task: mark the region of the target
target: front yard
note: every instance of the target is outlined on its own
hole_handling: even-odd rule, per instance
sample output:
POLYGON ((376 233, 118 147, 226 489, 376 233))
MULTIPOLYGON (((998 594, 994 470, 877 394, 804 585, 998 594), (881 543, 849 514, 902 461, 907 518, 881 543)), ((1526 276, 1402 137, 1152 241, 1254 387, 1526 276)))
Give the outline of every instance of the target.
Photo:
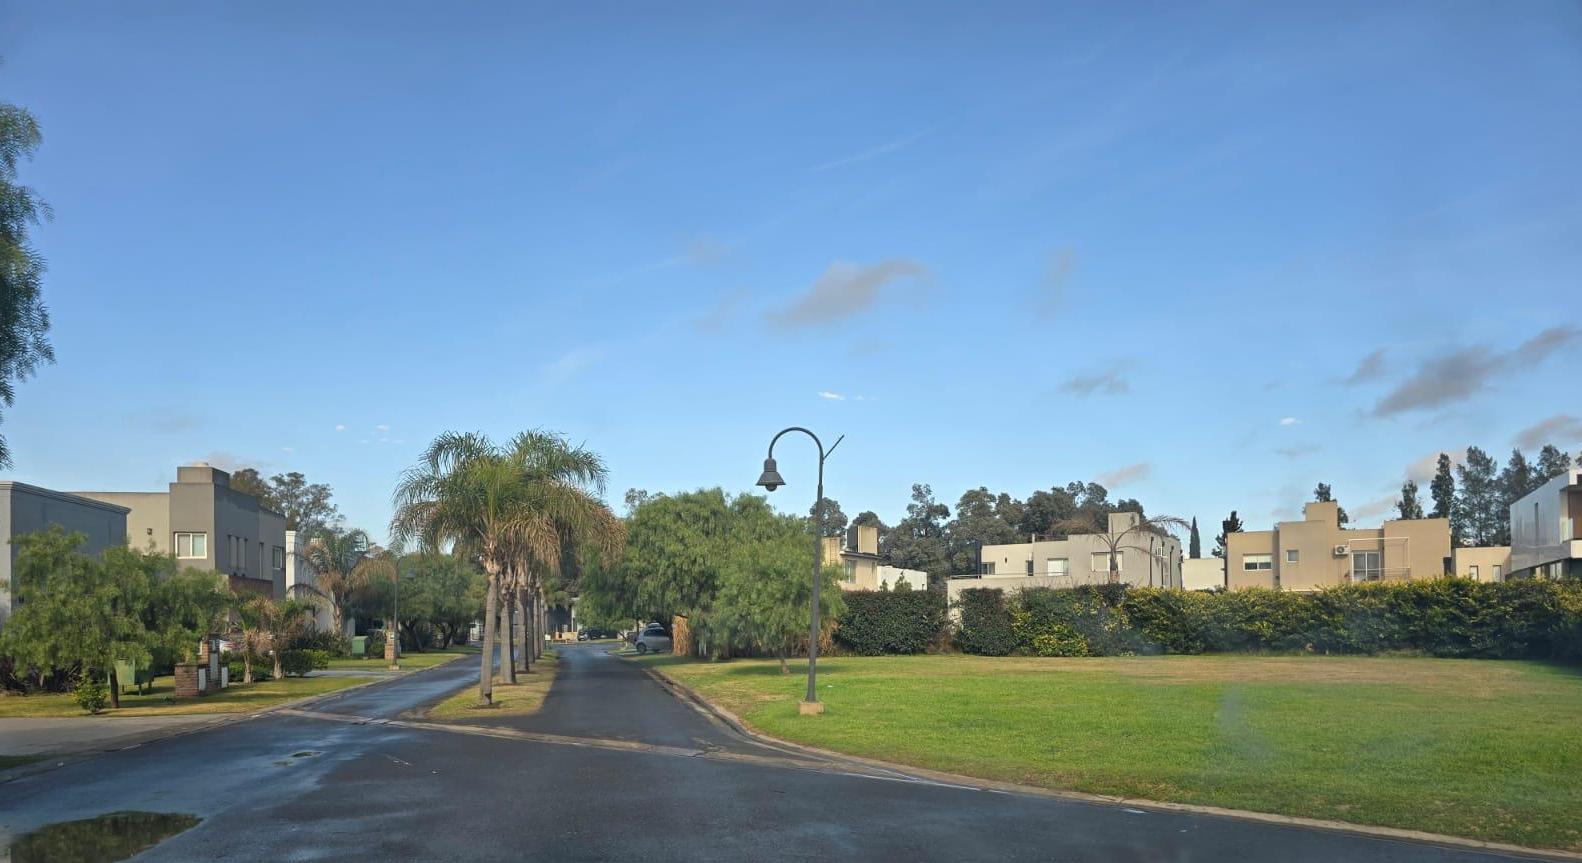
POLYGON ((774 661, 703 662, 668 656, 639 660, 651 663, 771 736, 843 752, 967 775, 1052 788, 1235 808, 1421 830, 1524 845, 1582 850, 1582 732, 1582 670, 1532 662, 1353 657, 1193 656, 1066 659, 947 656, 835 657, 819 663, 820 696, 828 711, 821 717, 799 717, 796 705, 805 688, 805 664, 782 676, 774 661))
MULTIPOLYGON (((440 650, 430 650, 422 652, 403 653, 399 660, 402 671, 420 670, 451 662, 462 656, 477 656, 480 652, 479 648, 454 646, 440 650)), ((329 669, 382 671, 389 667, 382 655, 377 657, 331 659, 328 665, 329 669)))

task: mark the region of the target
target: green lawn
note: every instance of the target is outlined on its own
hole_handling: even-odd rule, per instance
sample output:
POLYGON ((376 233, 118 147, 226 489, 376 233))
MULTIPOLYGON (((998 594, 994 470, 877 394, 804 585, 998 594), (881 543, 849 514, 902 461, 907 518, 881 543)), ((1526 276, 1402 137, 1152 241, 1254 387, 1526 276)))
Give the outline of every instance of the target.
MULTIPOLYGON (((158 678, 148 695, 122 694, 120 710, 106 709, 104 716, 141 716, 248 712, 291 700, 331 692, 378 679, 372 676, 294 678, 232 685, 218 694, 199 698, 174 699, 173 694, 173 678, 158 678)), ((19 717, 85 717, 71 694, 35 694, 0 697, 0 718, 19 717)))
POLYGON ((476 682, 425 711, 425 718, 439 721, 472 720, 484 721, 505 716, 523 716, 537 713, 548 693, 558 669, 557 659, 553 651, 546 651, 541 659, 534 662, 530 674, 518 674, 518 683, 513 685, 496 682, 492 688, 492 705, 484 706, 479 702, 476 682))
POLYGON ((828 710, 822 717, 799 717, 795 706, 805 687, 805 664, 783 677, 773 661, 702 662, 667 656, 644 658, 772 736, 869 757, 1041 787, 1219 806, 1421 830, 1524 845, 1582 850, 1582 669, 1536 663, 1408 658, 1238 656, 1074 659, 951 656, 830 658, 819 664, 820 695, 828 710))
POLYGON ((41 760, 44 756, 40 755, 0 755, 0 770, 5 770, 41 760))
MULTIPOLYGON (((453 647, 442 650, 431 650, 420 653, 404 653, 399 660, 403 671, 425 669, 453 661, 463 656, 477 656, 480 652, 478 648, 466 647, 453 647)), ((381 657, 331 659, 328 668, 333 669, 363 669, 379 671, 388 668, 386 660, 381 657)))

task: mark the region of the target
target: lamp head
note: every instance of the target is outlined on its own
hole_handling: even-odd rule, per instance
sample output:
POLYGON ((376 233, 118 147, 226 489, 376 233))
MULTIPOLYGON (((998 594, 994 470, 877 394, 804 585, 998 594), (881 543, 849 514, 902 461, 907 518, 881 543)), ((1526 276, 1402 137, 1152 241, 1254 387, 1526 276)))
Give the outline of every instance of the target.
POLYGON ((775 458, 766 458, 764 462, 764 470, 756 484, 763 487, 771 493, 786 483, 778 472, 775 458))

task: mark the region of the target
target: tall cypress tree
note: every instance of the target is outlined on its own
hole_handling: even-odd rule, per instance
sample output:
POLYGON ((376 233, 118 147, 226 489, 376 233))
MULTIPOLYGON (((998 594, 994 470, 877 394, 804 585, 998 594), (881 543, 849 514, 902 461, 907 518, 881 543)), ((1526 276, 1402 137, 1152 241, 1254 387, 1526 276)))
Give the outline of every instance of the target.
POLYGON ((1430 495, 1434 505, 1429 517, 1450 519, 1453 544, 1459 545, 1463 532, 1461 523, 1455 509, 1455 483, 1451 470, 1452 463, 1448 454, 1439 453, 1436 470, 1430 486, 1430 495))
POLYGON ((1191 520, 1189 543, 1189 555, 1191 559, 1201 559, 1201 540, 1197 523, 1195 516, 1191 520))
POLYGON ((1508 534, 1508 520, 1496 461, 1480 448, 1469 446, 1464 464, 1456 466, 1460 490, 1456 497, 1455 510, 1461 522, 1463 534, 1461 540, 1470 545, 1477 546, 1501 545, 1503 523, 1508 534))
POLYGON ((1227 534, 1244 531, 1243 525, 1238 516, 1237 511, 1233 510, 1227 519, 1222 521, 1222 532, 1215 537, 1216 546, 1212 552, 1213 557, 1225 558, 1227 551, 1227 534))

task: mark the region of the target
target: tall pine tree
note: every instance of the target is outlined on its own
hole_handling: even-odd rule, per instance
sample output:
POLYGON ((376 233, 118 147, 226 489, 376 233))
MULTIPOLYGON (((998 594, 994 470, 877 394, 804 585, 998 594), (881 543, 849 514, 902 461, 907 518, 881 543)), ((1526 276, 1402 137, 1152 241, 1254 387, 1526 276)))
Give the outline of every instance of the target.
POLYGON ((1569 455, 1552 444, 1544 445, 1540 452, 1536 465, 1536 482, 1540 484, 1560 475, 1571 467, 1572 461, 1569 455))
POLYGON ((1201 559, 1201 539, 1195 515, 1191 521, 1189 541, 1189 555, 1191 559, 1201 559))
MULTIPOLYGON (((1331 487, 1328 483, 1318 483, 1314 491, 1314 498, 1316 502, 1333 502, 1334 500, 1331 487)), ((1349 522, 1349 514, 1345 511, 1344 507, 1337 506, 1337 519, 1339 527, 1345 527, 1349 522)))
POLYGON ((1213 557, 1225 558, 1227 550, 1227 535, 1231 533, 1240 532, 1244 530, 1243 524, 1238 516, 1237 511, 1233 510, 1227 519, 1222 521, 1222 532, 1215 537, 1216 545, 1212 552, 1213 557))
POLYGON ((1451 471, 1452 463, 1448 453, 1439 453, 1436 470, 1430 486, 1430 495, 1434 505, 1429 517, 1450 519, 1451 524, 1452 542, 1458 546, 1463 532, 1460 520, 1455 510, 1455 482, 1451 471))

